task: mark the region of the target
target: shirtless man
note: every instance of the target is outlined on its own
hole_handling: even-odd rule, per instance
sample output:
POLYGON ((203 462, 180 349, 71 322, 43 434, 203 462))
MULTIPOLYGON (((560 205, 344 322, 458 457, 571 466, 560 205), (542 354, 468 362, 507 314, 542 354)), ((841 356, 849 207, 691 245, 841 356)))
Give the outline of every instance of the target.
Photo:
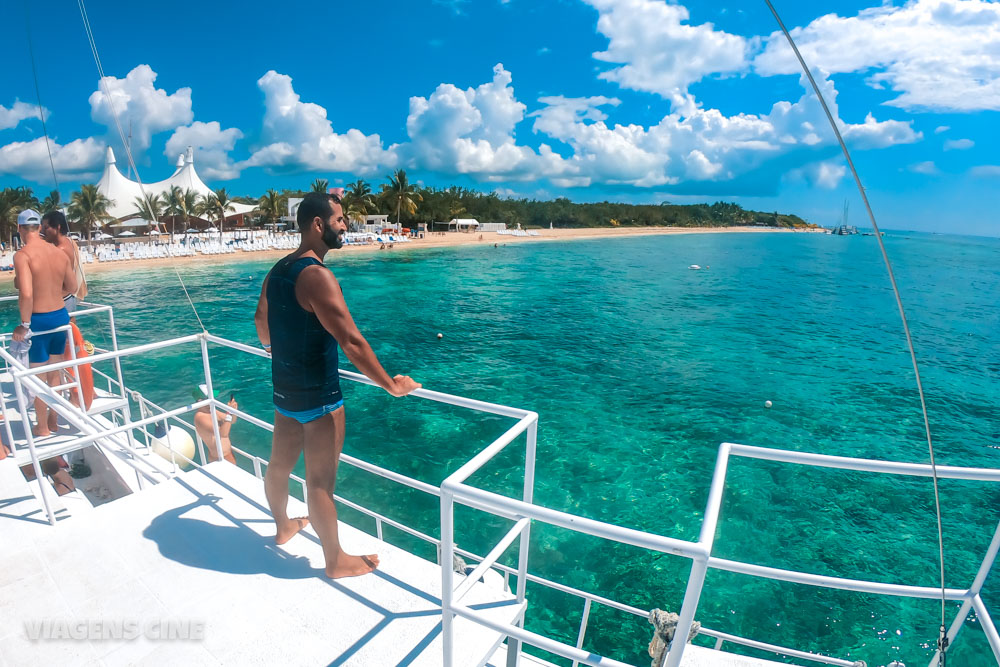
MULTIPOLYGON (((195 413, 194 422, 197 432, 205 444, 209 461, 218 461, 218 449, 215 444, 215 430, 212 419, 211 406, 204 406, 195 413)), ((223 458, 236 465, 229 434, 237 416, 217 409, 216 416, 218 423, 219 436, 222 448, 223 458)), ((195 398, 200 401, 208 398, 206 385, 202 384, 193 393, 195 398)), ((234 396, 227 404, 234 408, 239 408, 234 396)), ((217 389, 214 395, 218 396, 217 389)))
POLYGON ((273 398, 275 405, 272 451, 265 478, 265 491, 276 526, 276 543, 284 544, 311 520, 324 550, 326 576, 336 578, 363 575, 375 569, 379 563, 377 554, 358 556, 346 554, 339 543, 337 513, 333 498, 338 464, 345 437, 345 415, 338 370, 338 342, 352 364, 393 396, 403 396, 422 386, 405 375, 388 376, 352 319, 337 279, 321 262, 329 250, 341 248, 347 227, 338 193, 308 193, 298 207, 297 220, 302 238, 298 249, 278 262, 264 280, 254 321, 263 348, 272 353, 273 398), (289 476, 304 449, 309 518, 288 519, 289 476))
MULTIPOLYGON (((18 215, 18 231, 25 245, 14 255, 15 287, 19 292, 18 301, 21 323, 12 334, 13 340, 22 341, 30 336, 29 364, 32 368, 63 360, 67 342, 66 331, 37 335, 31 333, 48 331, 69 324, 69 316, 63 303, 63 295, 77 291, 77 280, 67 254, 40 238, 40 216, 36 211, 28 209, 18 215)), ((39 437, 45 437, 58 428, 57 415, 40 397, 35 397, 36 423, 32 433, 39 437)), ((49 386, 57 386, 60 378, 59 370, 38 374, 49 386)))
POLYGON ((55 210, 43 215, 41 219, 41 234, 44 239, 57 247, 65 253, 69 259, 77 280, 77 288, 75 292, 64 295, 63 300, 68 312, 72 314, 76 309, 77 303, 86 297, 88 292, 85 276, 80 261, 78 248, 76 244, 69 236, 69 227, 65 216, 61 211, 55 210))

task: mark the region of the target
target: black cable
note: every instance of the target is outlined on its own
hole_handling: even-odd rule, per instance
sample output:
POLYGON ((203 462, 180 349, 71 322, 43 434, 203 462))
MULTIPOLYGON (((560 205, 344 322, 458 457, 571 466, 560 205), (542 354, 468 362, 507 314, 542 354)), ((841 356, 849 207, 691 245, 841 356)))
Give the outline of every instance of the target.
POLYGON ((28 0, 24 0, 25 9, 26 31, 28 42, 29 52, 40 119, 53 178, 56 190, 59 191, 59 182, 56 173, 44 116, 44 108, 40 96, 40 89, 38 81, 36 65, 33 48, 33 43, 30 22, 30 10, 28 0))

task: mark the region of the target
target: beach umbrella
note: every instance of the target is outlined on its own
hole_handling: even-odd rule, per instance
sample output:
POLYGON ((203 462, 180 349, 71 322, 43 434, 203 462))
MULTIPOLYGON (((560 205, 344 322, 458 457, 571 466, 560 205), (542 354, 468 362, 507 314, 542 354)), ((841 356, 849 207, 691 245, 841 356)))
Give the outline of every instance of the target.
POLYGON ((185 233, 199 233, 199 230, 193 228, 189 228, 185 230, 185 233))
POLYGON ((214 233, 219 231, 217 227, 212 226, 208 228, 204 231, 211 233, 214 233))
POLYGON ((130 231, 126 231, 121 233, 117 236, 122 237, 133 237, 137 235, 134 232, 130 231))
POLYGON ((149 232, 150 237, 151 236, 157 236, 161 234, 162 233, 155 229, 154 229, 149 232))

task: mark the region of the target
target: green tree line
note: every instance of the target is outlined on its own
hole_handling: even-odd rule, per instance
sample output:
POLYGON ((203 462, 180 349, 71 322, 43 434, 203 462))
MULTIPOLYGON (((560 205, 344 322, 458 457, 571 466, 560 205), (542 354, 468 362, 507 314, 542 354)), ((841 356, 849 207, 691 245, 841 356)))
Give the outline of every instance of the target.
MULTIPOLYGON (((658 204, 633 204, 618 202, 575 203, 566 198, 547 200, 502 197, 495 193, 484 193, 464 187, 437 188, 416 186, 410 182, 404 169, 389 174, 376 193, 370 182, 360 179, 346 186, 343 201, 345 213, 354 225, 361 224, 367 215, 388 215, 390 220, 412 228, 422 223, 446 222, 454 218, 473 218, 482 223, 505 223, 510 228, 549 228, 674 226, 691 227, 755 226, 802 228, 815 226, 795 215, 747 210, 734 203, 677 205, 666 202, 658 204)), ((177 187, 160 195, 149 194, 134 200, 135 214, 147 220, 163 223, 172 235, 180 224, 185 230, 194 218, 212 221, 222 227, 237 202, 257 206, 251 221, 256 224, 273 224, 286 214, 288 198, 302 196, 308 191, 327 192, 329 181, 316 178, 307 190, 269 190, 259 197, 234 196, 223 187, 204 195, 177 187)), ((92 184, 85 184, 72 193, 66 209, 71 226, 85 236, 113 220, 108 211, 113 204, 92 184)), ((65 206, 58 191, 54 190, 40 201, 29 186, 0 189, 0 234, 9 239, 15 231, 17 213, 26 208, 34 208, 44 212, 65 206)))

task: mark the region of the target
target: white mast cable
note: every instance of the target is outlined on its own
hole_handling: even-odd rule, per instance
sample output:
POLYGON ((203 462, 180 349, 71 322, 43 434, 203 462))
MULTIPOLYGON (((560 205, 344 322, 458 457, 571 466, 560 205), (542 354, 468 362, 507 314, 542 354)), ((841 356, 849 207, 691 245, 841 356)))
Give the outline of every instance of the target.
MULTIPOLYGON (((116 128, 124 146, 128 162, 135 175, 143 198, 147 200, 147 195, 138 170, 135 164, 129 143, 125 139, 125 135, 122 128, 114 102, 106 81, 104 72, 85 6, 84 0, 78 0, 78 4, 85 29, 98 71, 100 84, 102 87, 112 113, 116 128)), ((185 284, 176 266, 172 264, 183 291, 202 330, 208 332, 189 294, 185 284)))
POLYGON ((945 563, 943 548, 943 533, 939 489, 939 482, 926 402, 914 346, 903 304, 888 254, 867 195, 838 126, 811 72, 793 39, 770 0, 765 0, 817 96, 846 159, 867 211, 886 268, 900 316, 915 376, 929 454, 933 485, 939 555, 940 582, 942 591, 941 604, 941 620, 938 643, 938 654, 940 663, 943 667, 948 646, 946 623, 945 563))

